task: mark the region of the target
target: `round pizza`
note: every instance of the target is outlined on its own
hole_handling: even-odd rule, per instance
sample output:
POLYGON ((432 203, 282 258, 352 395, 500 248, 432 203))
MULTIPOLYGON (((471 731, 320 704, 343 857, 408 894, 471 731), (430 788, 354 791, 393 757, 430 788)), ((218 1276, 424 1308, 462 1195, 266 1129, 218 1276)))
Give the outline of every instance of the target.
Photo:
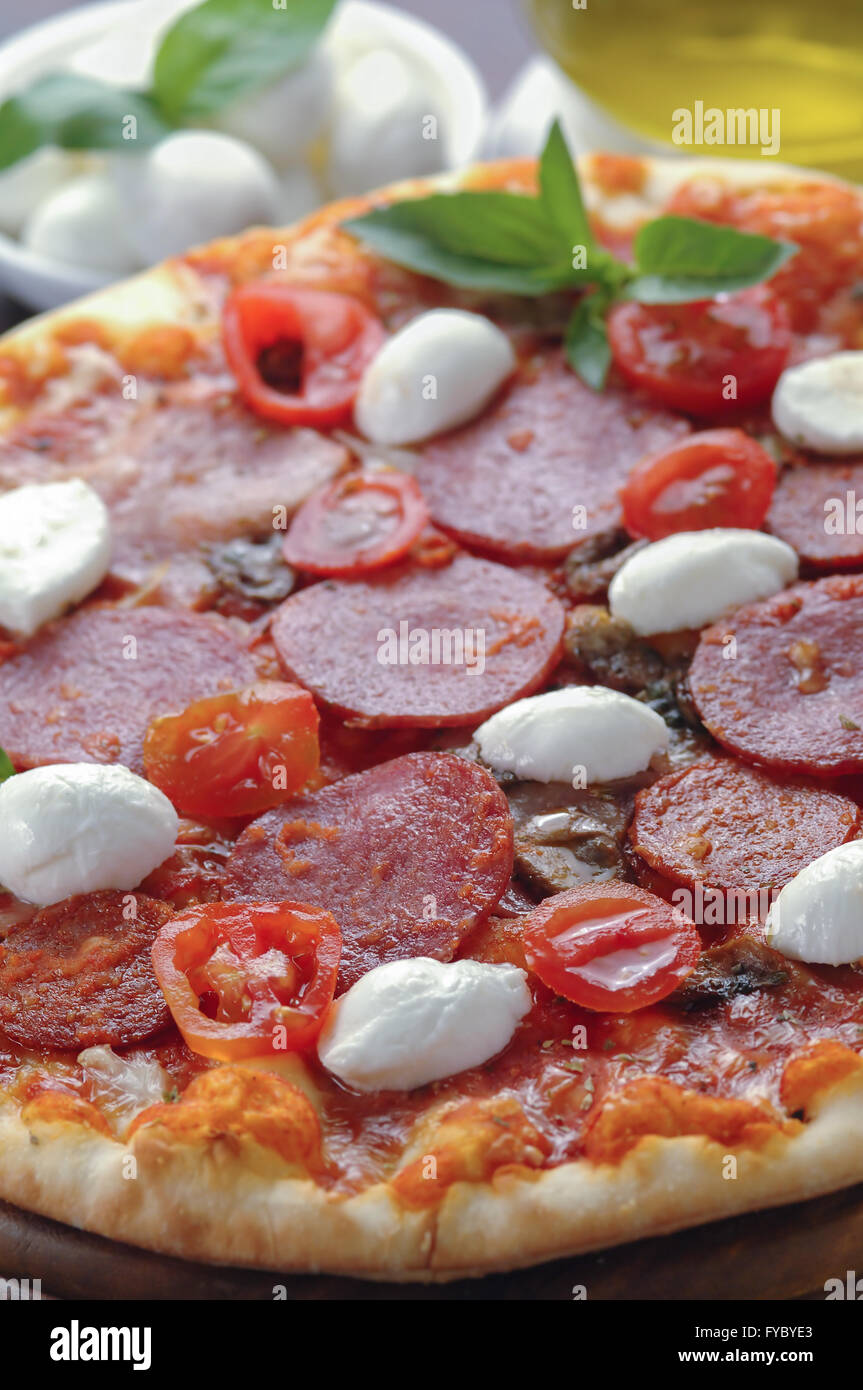
POLYGON ((821 1193, 863 1180, 863 294, 863 194, 836 181, 774 165, 597 156, 574 161, 555 127, 539 160, 495 164, 338 204, 287 230, 258 229, 215 243, 20 328, 0 343, 0 1198, 121 1241, 189 1259, 283 1271, 328 1271, 399 1280, 439 1280, 521 1266, 821 1193))

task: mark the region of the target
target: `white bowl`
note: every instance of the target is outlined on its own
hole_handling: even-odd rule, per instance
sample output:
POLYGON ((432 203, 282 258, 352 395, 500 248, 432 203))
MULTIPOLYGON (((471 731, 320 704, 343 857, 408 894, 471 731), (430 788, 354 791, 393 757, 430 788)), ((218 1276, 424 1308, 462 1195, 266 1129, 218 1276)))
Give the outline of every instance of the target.
MULTIPOLYGON (((486 128, 487 99, 483 81, 473 63, 458 46, 424 22, 372 0, 344 0, 328 31, 328 43, 346 51, 360 53, 379 44, 391 43, 425 69, 433 88, 439 91, 448 119, 447 168, 461 168, 480 157, 486 128)), ((0 47, 0 101, 38 76, 60 68, 73 52, 91 45, 115 25, 126 22, 141 9, 140 0, 87 5, 26 30, 0 47)), ((11 237, 0 232, 0 290, 36 310, 51 309, 112 282, 116 276, 75 267, 32 253, 11 237)), ((184 7, 184 0, 177 0, 177 11, 184 7)))

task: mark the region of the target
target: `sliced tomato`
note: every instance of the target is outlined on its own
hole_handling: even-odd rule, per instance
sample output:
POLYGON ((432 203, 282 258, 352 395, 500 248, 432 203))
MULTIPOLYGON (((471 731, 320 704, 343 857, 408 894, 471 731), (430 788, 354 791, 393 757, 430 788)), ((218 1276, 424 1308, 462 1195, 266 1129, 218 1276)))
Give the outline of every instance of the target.
POLYGON ((321 909, 291 902, 270 903, 218 903, 198 905, 173 918, 159 934, 151 950, 154 970, 172 1015, 189 1048, 200 1054, 223 1061, 305 1049, 315 1040, 334 995, 341 949, 340 929, 329 913, 321 909))
POLYGON ((681 305, 647 305, 628 301, 614 306, 608 317, 608 334, 614 361, 625 378, 665 405, 699 417, 725 417, 741 408, 760 404, 768 398, 788 360, 791 344, 791 331, 787 309, 766 288, 761 286, 733 295, 681 305))
POLYGON ((348 421, 362 375, 387 337, 382 323, 356 298, 326 291, 295 287, 275 281, 263 280, 239 286, 230 293, 223 308, 222 330, 226 356, 247 406, 258 415, 284 425, 334 426, 348 421))
POLYGON ((311 573, 322 575, 362 575, 402 558, 409 551, 428 521, 427 508, 419 487, 409 475, 387 469, 346 475, 311 496, 295 514, 284 543, 284 555, 289 564, 311 573))
POLYGON ((590 1010, 609 1012, 629 1012, 654 1004, 672 992, 693 969, 700 955, 700 940, 694 924, 666 901, 634 885, 623 883, 605 883, 580 886, 546 899, 527 919, 523 937, 527 965, 556 993, 590 1010))
POLYGON ((143 750, 145 775, 169 797, 179 812, 185 816, 211 818, 255 815, 280 803, 303 788, 317 770, 319 762, 318 715, 312 696, 301 687, 276 681, 264 681, 246 689, 208 697, 195 702, 178 714, 162 716, 152 722, 145 737, 143 750))
POLYGON ((777 477, 777 464, 768 452, 740 429, 726 428, 695 433, 660 453, 645 458, 634 467, 620 493, 625 527, 633 536, 656 540, 676 532, 719 527, 760 528, 768 512, 777 477))

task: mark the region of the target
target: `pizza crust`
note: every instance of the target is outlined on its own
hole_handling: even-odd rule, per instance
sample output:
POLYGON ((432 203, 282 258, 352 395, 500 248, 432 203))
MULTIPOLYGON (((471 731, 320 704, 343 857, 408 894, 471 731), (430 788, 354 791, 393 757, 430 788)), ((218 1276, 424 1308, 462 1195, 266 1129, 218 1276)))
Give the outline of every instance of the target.
MULTIPOLYGON (((172 1256, 283 1272, 324 1272, 390 1280, 439 1281, 521 1267, 829 1192, 863 1180, 863 1064, 817 1096, 810 1118, 791 1135, 778 1131, 762 1149, 727 1149, 703 1136, 643 1138, 619 1164, 595 1164, 585 1158, 533 1173, 501 1171, 490 1183, 454 1183, 436 1209, 407 1210, 384 1181, 352 1196, 328 1191, 307 1177, 284 1176, 284 1165, 252 1144, 210 1138, 205 1146, 171 1143, 144 1127, 128 1146, 82 1124, 41 1118, 25 1123, 16 1102, 0 1095, 0 1198, 70 1225, 172 1256), (737 1177, 722 1176, 730 1156, 736 1160, 737 1177)), ((218 331, 218 306, 205 277, 196 268, 203 255, 173 261, 29 322, 4 337, 3 350, 31 352, 64 321, 86 317, 119 331, 154 324, 180 324, 205 334, 218 331)), ((653 215, 678 184, 703 171, 741 187, 821 181, 822 175, 764 162, 640 158, 646 174, 641 194, 605 195, 594 177, 591 156, 578 161, 589 204, 613 225, 629 225, 653 215)), ((371 197, 332 205, 290 230, 267 234, 259 228, 208 248, 230 263, 256 238, 270 236, 293 247, 379 201, 463 186, 525 187, 533 182, 534 162, 517 159, 434 180, 411 180, 371 197)), ((0 408, 0 427, 21 413, 0 408)))

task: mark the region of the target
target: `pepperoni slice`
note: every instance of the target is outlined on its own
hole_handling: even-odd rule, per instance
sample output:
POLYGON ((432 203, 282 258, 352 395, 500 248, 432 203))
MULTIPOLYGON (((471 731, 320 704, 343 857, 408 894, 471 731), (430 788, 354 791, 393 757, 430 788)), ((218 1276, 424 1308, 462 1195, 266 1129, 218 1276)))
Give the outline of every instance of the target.
POLYGON ((71 898, 38 912, 31 921, 12 930, 0 947, 0 1027, 12 1040, 27 1047, 75 1050, 101 1044, 119 1046, 139 1042, 166 1027, 172 1019, 151 964, 151 949, 161 927, 173 916, 168 905, 142 895, 105 892, 71 898))
POLYGON ((638 793, 630 840, 635 850, 650 867, 676 883, 692 887, 697 883, 725 890, 779 889, 814 859, 856 835, 860 824, 860 808, 846 797, 794 781, 779 781, 759 770, 729 758, 711 758, 664 777, 638 793))
POLYGON ((459 553, 446 569, 401 569, 394 575, 357 582, 321 582, 288 599, 277 611, 270 631, 284 670, 336 712, 368 727, 435 727, 474 724, 502 706, 538 688, 556 662, 564 623, 563 607, 541 583, 496 564, 459 553))
POLYGON ((506 559, 546 561, 560 558, 586 537, 620 525, 621 516, 618 492, 632 467, 645 455, 660 452, 688 433, 689 424, 671 414, 640 403, 629 393, 609 389, 599 394, 586 387, 554 352, 522 374, 500 403, 467 427, 425 445, 416 475, 435 523, 467 545, 506 559))
POLYGON ((698 714, 718 741, 747 761, 791 771, 830 775, 863 771, 863 576, 837 575, 811 583, 800 583, 773 598, 741 607, 733 617, 702 632, 688 679, 698 714))
POLYGON ((486 770, 450 753, 412 753, 341 781, 265 814, 243 831, 228 861, 222 896, 227 901, 293 900, 328 909, 340 926, 343 940, 339 990, 349 988, 362 974, 385 961, 420 956, 451 960, 462 939, 494 908, 509 884, 513 863, 512 823, 505 797, 486 770))
POLYGON ((802 562, 819 569, 850 569, 863 567, 863 458, 833 463, 816 462, 790 468, 783 473, 777 485, 767 520, 768 529, 796 550, 802 562))
POLYGON ((81 761, 125 764, 137 772, 142 771, 142 744, 149 722, 158 715, 180 711, 197 699, 251 684, 256 676, 253 661, 224 622, 212 617, 151 607, 135 609, 92 607, 78 612, 39 633, 22 652, 0 665, 0 742, 18 769, 53 763, 81 761))

